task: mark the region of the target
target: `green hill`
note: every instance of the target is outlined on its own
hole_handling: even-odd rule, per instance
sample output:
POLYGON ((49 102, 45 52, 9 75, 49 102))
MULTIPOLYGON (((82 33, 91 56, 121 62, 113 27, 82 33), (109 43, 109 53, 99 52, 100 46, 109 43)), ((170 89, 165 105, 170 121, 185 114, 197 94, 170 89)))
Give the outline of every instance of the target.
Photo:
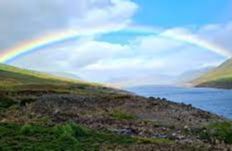
POLYGON ((0 74, 1 82, 0 84, 1 86, 6 85, 14 85, 25 84, 45 84, 43 83, 49 84, 47 83, 54 84, 63 84, 73 82, 81 82, 79 81, 69 80, 69 79, 51 75, 49 74, 33 71, 25 69, 23 69, 7 65, 3 64, 0 64, 0 74))
POLYGON ((12 93, 25 92, 29 91, 33 93, 48 93, 52 92, 57 93, 75 93, 89 95, 98 95, 102 94, 102 95, 114 93, 116 94, 120 93, 124 93, 126 92, 106 87, 100 84, 87 82, 79 80, 70 79, 45 73, 29 70, 3 64, 0 64, 0 93, 7 91, 12 93))
POLYGON ((213 70, 205 74, 197 79, 193 81, 193 84, 197 86, 198 87, 211 87, 220 88, 231 89, 232 87, 232 59, 229 59, 221 65, 213 70))

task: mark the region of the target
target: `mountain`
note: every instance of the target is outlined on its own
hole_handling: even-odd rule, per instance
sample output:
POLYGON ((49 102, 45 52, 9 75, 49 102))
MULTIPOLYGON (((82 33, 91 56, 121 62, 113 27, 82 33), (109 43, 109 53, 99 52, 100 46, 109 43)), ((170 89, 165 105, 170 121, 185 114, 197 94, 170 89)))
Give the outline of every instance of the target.
POLYGON ((174 81, 176 81, 176 77, 167 75, 159 74, 155 74, 153 75, 144 75, 140 76, 128 77, 113 78, 107 81, 109 83, 112 85, 119 87, 124 87, 122 88, 128 87, 132 87, 148 85, 170 85, 174 84, 174 81))
MULTIPOLYGON (((189 81, 191 81, 201 76, 214 69, 214 67, 207 67, 205 68, 204 68, 193 70, 188 71, 181 74, 177 77, 176 83, 181 85, 185 84, 183 85, 188 85, 189 83, 189 81)), ((191 83, 190 84, 191 86, 191 83)))
POLYGON ((231 125, 226 119, 202 110, 195 108, 190 105, 178 104, 164 99, 151 97, 149 98, 138 96, 129 92, 107 87, 99 84, 67 79, 44 73, 27 70, 1 64, 0 71, 0 150, 82 150, 139 150, 178 150, 217 150, 218 144, 211 141, 217 139, 224 142, 221 147, 231 147, 231 125), (210 125, 210 123, 217 123, 217 125, 210 125), (228 127, 228 130, 220 129, 228 127))
POLYGON ((218 67, 211 71, 201 76, 192 82, 195 86, 200 87, 212 87, 219 88, 232 89, 232 59, 229 59, 218 67))

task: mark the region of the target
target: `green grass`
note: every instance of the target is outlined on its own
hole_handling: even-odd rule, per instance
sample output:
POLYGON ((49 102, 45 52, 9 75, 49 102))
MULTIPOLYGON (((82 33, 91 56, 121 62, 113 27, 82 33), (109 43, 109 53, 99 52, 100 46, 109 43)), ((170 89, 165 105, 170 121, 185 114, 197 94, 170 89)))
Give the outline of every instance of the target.
POLYGON ((136 118, 136 116, 129 114, 128 113, 117 110, 116 110, 112 111, 113 112, 109 115, 114 119, 119 120, 135 120, 136 118))
POLYGON ((140 144, 163 143, 170 143, 171 141, 164 139, 151 139, 131 137, 127 136, 123 136, 112 134, 108 132, 100 132, 93 130, 87 128, 77 124, 71 123, 65 123, 67 124, 62 124, 54 126, 50 126, 32 125, 28 124, 24 125, 10 124, 0 124, 0 150, 60 150, 99 150, 102 145, 118 145, 140 144))
POLYGON ((232 144, 232 123, 230 122, 223 122, 219 123, 215 123, 208 126, 206 128, 201 134, 201 136, 202 138, 210 140, 215 139, 225 142, 225 143, 232 144))

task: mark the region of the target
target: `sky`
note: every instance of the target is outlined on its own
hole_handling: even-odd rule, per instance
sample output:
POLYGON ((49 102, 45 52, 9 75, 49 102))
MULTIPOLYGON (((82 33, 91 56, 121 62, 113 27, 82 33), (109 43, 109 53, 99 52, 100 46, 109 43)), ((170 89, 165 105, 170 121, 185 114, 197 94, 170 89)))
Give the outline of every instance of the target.
POLYGON ((202 70, 205 68, 213 67, 218 65, 232 56, 232 45, 231 41, 232 37, 232 0, 190 0, 186 1, 180 0, 111 0, 28 0, 21 1, 8 0, 0 1, 0 18, 1 22, 0 27, 0 52, 6 52, 21 44, 26 44, 33 40, 71 30, 77 32, 78 36, 69 40, 51 44, 29 52, 12 59, 7 64, 30 69, 55 73, 65 73, 75 75, 83 79, 90 81, 108 83, 121 86, 146 85, 149 84, 173 84, 183 74, 187 72, 202 70))

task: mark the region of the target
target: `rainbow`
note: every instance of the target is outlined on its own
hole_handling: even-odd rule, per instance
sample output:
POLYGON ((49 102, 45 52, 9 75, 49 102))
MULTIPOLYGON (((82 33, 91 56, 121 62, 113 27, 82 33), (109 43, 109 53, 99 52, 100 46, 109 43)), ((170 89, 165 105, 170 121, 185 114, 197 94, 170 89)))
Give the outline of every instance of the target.
MULTIPOLYGON (((73 40, 80 36, 76 31, 64 31, 66 32, 61 32, 44 36, 33 40, 22 43, 13 48, 8 49, 2 52, 0 52, 0 62, 4 63, 8 63, 19 57, 23 56, 36 50, 38 50, 44 48, 67 41, 73 40)), ((153 34, 157 34, 156 35, 174 40, 181 41, 185 43, 194 45, 214 52, 228 58, 232 57, 232 51, 229 50, 221 47, 199 38, 199 37, 189 34, 182 33, 168 32, 160 33, 158 34, 154 32, 150 32, 153 34)))
POLYGON ((166 37, 172 38, 172 39, 180 41, 197 46, 201 48, 203 48, 211 51, 227 58, 231 58, 232 56, 232 50, 226 49, 228 48, 223 48, 223 47, 216 44, 212 42, 210 42, 196 35, 184 32, 178 31, 173 31, 169 30, 171 31, 167 31, 161 34, 161 36, 166 37))
POLYGON ((0 62, 2 63, 6 63, 12 61, 17 58, 24 55, 34 51, 37 50, 56 44, 61 43, 67 41, 76 39, 79 35, 77 32, 73 31, 64 31, 66 32, 61 32, 54 34, 50 34, 30 41, 26 41, 16 46, 16 47, 5 50, 2 52, 0 52, 0 62))

